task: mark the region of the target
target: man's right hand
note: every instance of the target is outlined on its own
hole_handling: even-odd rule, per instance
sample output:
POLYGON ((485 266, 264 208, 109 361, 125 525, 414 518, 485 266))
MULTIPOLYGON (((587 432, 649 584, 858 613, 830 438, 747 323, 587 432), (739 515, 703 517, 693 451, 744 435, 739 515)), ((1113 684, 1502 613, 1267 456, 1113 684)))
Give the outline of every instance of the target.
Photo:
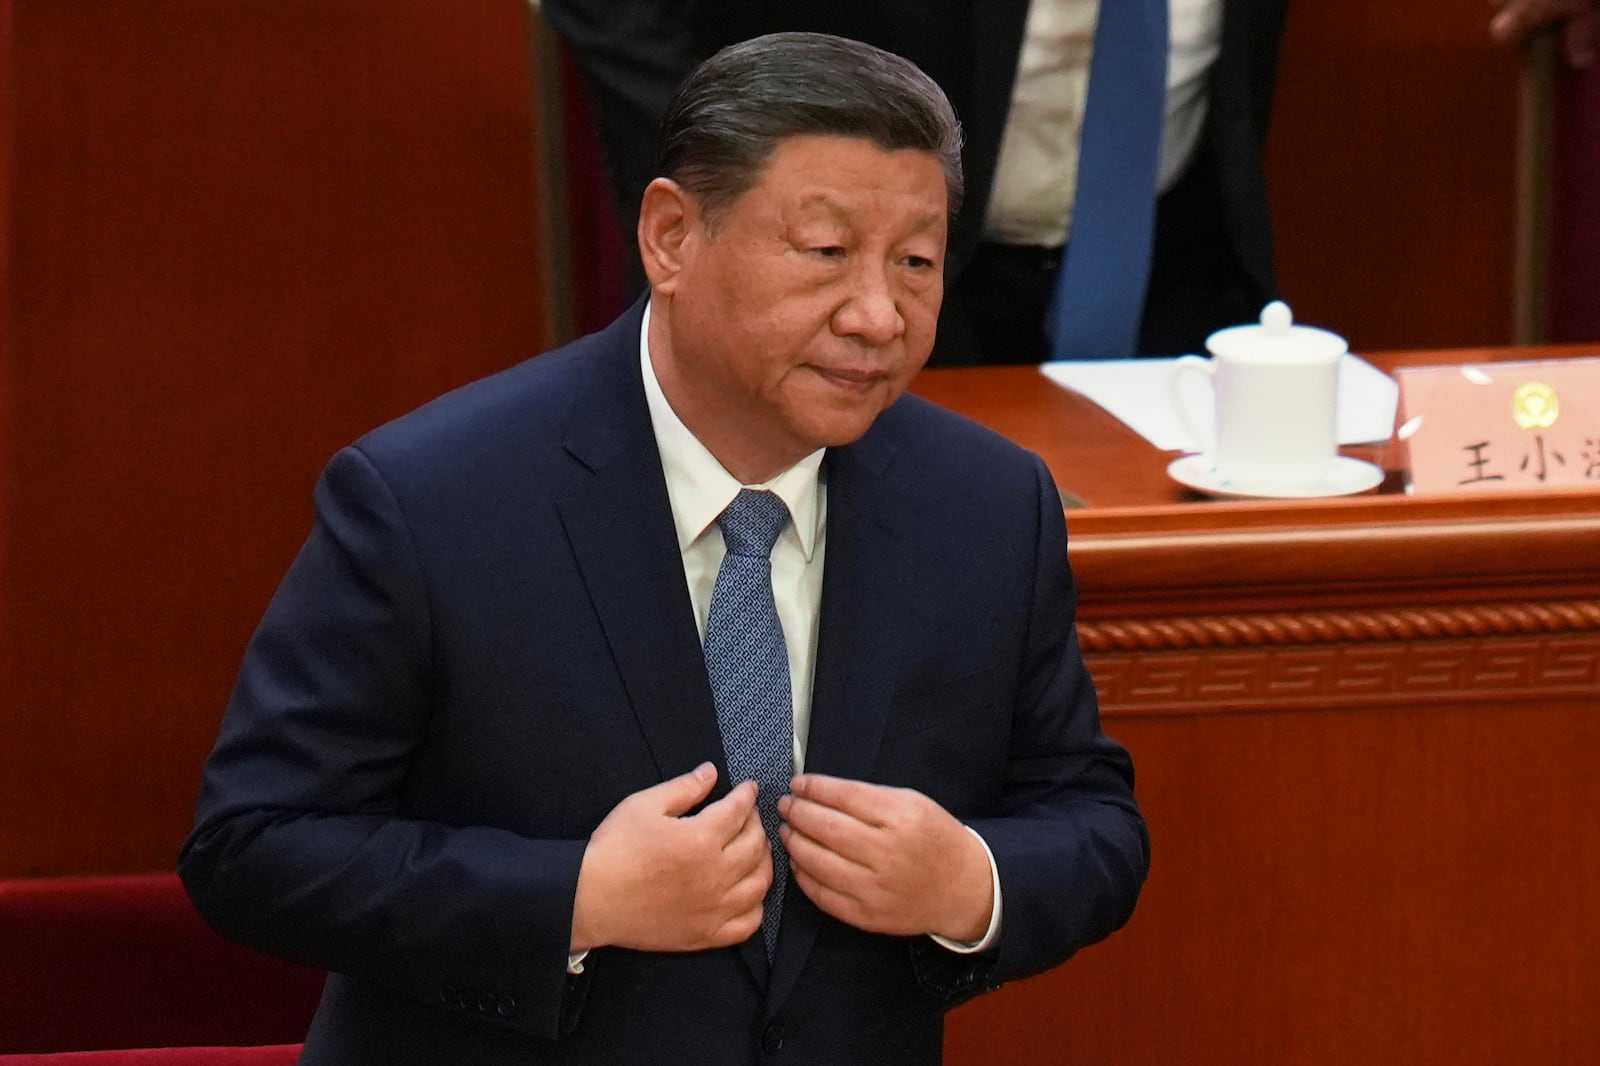
POLYGON ((716 767, 706 762, 693 771, 623 798, 594 831, 584 854, 577 886, 570 951, 576 953, 607 945, 647 951, 692 951, 741 943, 761 928, 763 899, 772 879, 771 853, 755 806, 756 784, 746 781, 693 816, 684 816, 709 794, 716 780, 716 767))

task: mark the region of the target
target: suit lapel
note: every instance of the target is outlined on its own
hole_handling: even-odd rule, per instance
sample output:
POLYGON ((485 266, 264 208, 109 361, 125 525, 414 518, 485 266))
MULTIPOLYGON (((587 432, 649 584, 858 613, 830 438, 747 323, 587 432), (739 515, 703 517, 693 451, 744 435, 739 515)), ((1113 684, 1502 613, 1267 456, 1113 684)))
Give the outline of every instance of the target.
POLYGON ((895 456, 895 446, 875 437, 830 454, 827 468, 828 486, 827 548, 806 765, 807 771, 862 779, 873 769, 900 655, 907 585, 913 575, 904 530, 910 520, 907 507, 894 497, 894 484, 882 475, 895 456))
MULTIPOLYGON (((906 531, 912 519, 909 505, 897 497, 894 483, 884 476, 898 451, 885 434, 875 430, 851 447, 830 450, 825 466, 827 481, 826 555, 810 725, 806 753, 805 771, 865 780, 875 765, 900 659, 908 589, 915 576, 906 531)), ((780 1004, 792 989, 814 941, 822 914, 795 888, 787 895, 769 990, 769 1010, 780 1004)))
POLYGON ((709 759, 719 765, 719 792, 726 791, 727 772, 703 658, 685 582, 663 474, 648 415, 638 364, 638 308, 599 338, 611 342, 592 356, 594 368, 575 405, 565 447, 587 470, 558 504, 562 524, 639 723, 663 780, 682 773, 709 759))

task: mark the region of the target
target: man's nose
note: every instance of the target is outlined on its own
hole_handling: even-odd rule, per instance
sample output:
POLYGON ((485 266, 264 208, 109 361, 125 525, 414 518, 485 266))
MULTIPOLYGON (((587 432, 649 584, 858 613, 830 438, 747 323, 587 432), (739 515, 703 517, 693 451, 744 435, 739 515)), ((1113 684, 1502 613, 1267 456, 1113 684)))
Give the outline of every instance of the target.
POLYGON ((905 322, 897 304, 893 283, 886 269, 874 266, 861 268, 854 278, 847 297, 835 313, 834 329, 840 336, 853 336, 872 346, 886 345, 904 333, 905 322))

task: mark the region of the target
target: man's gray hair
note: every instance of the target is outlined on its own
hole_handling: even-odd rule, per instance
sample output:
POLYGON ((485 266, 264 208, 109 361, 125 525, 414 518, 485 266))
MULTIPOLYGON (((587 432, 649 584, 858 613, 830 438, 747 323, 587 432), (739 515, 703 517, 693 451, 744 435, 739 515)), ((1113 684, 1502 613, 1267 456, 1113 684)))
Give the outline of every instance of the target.
POLYGON ((961 130, 949 101, 936 83, 908 60, 861 42, 817 33, 776 33, 727 46, 698 67, 682 85, 669 106, 658 140, 657 173, 673 180, 696 195, 709 225, 724 208, 757 183, 764 165, 780 142, 799 135, 830 135, 865 139, 886 152, 907 149, 934 153, 943 167, 950 211, 953 216, 962 199, 961 130))

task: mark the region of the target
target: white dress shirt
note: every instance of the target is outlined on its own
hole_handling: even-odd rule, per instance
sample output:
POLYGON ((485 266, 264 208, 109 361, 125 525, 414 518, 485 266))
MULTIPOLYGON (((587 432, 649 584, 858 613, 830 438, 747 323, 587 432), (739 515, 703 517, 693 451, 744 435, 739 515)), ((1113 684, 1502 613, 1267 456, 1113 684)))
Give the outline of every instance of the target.
MULTIPOLYGON (((1079 160, 1079 146, 1100 0, 1032 0, 1019 57, 1017 79, 1005 127, 985 225, 986 237, 1002 243, 1059 247, 1068 239, 1079 160)), ((1158 186, 1163 192, 1175 182, 1196 153, 1208 106, 1208 75, 1219 54, 1223 0, 1170 0, 1167 96, 1158 186)))

